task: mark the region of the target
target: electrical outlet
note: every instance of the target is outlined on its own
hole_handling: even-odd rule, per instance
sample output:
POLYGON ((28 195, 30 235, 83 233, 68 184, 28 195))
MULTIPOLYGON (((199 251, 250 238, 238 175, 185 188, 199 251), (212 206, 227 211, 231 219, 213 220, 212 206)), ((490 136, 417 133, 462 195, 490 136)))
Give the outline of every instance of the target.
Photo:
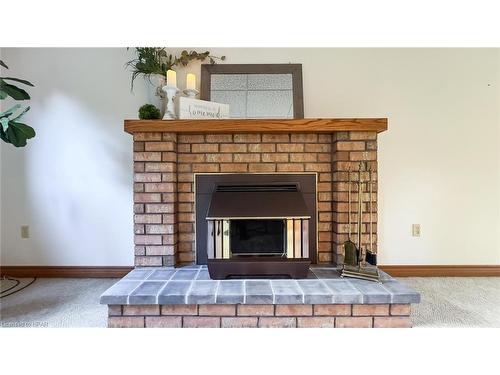
POLYGON ((28 225, 25 225, 21 226, 21 238, 26 239, 30 237, 29 228, 29 226, 28 225))
POLYGON ((420 237, 421 231, 421 229, 420 224, 412 224, 412 236, 416 237, 420 237))

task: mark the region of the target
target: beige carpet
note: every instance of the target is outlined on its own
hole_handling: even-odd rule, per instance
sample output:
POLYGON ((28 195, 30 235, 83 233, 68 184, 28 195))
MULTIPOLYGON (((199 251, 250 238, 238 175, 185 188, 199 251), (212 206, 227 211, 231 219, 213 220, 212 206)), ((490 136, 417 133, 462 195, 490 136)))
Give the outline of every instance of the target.
MULTIPOLYGON (((15 294, 0 299, 0 318, 2 327, 106 327, 107 307, 99 304, 99 298, 102 293, 117 281, 117 279, 37 279, 34 283, 25 289, 15 294)), ((2 291, 14 284, 8 280, 2 280, 1 285, 2 291)), ((28 283, 31 279, 22 279, 22 283, 19 287, 28 283)))
POLYGON ((444 278, 431 278, 399 278, 409 286, 421 293, 421 303, 413 305, 412 318, 414 327, 500 327, 500 278, 496 277, 444 278))
MULTIPOLYGON (((0 299, 1 327, 106 327, 107 307, 99 304, 99 296, 117 280, 115 279, 37 279, 34 284, 16 294, 0 299)), ((401 278, 402 281, 421 293, 422 303, 413 306, 412 319, 415 327, 500 327, 500 278, 401 278)), ((14 284, 7 280, 0 283, 2 291, 14 284)), ((23 279, 20 287, 27 284, 32 279, 23 279)))

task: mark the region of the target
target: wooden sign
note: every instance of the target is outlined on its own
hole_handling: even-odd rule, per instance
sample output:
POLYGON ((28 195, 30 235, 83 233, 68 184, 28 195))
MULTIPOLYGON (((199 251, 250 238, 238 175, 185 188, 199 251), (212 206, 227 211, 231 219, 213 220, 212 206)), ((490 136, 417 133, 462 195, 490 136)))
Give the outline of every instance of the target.
POLYGON ((180 96, 175 98, 176 104, 175 106, 176 116, 179 119, 229 119, 229 105, 185 97, 180 96))

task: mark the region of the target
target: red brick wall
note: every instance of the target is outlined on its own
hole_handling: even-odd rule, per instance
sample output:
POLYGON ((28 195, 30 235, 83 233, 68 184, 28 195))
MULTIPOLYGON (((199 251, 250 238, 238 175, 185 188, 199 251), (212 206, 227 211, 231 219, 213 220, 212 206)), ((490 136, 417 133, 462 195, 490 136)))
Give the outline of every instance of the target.
POLYGON ((124 328, 129 327, 141 328, 146 327, 159 328, 163 327, 167 328, 220 328, 323 328, 408 328, 412 326, 410 315, 410 304, 351 305, 347 304, 313 305, 309 304, 293 305, 217 305, 108 305, 108 327, 124 328))
MULTIPOLYGON (((194 173, 277 173, 316 172, 318 177, 318 263, 343 262, 342 244, 347 238, 347 172, 349 168, 357 170, 360 160, 366 160, 376 171, 376 133, 354 132, 337 132, 333 134, 198 134, 134 133, 134 202, 135 264, 142 266, 162 266, 195 262, 194 226, 194 173)), ((357 172, 353 174, 353 180, 357 180, 360 176, 357 172)), ((368 215, 364 215, 365 227, 368 222, 368 215)), ((357 193, 352 197, 357 200, 357 193)))
MULTIPOLYGON (((343 244, 348 238, 349 209, 348 198, 348 171, 351 170, 351 180, 355 182, 359 181, 359 167, 360 161, 366 161, 367 167, 372 170, 372 178, 376 181, 373 185, 373 212, 372 216, 373 222, 373 250, 377 252, 377 189, 378 183, 377 160, 377 132, 337 132, 333 134, 332 147, 332 168, 333 172, 332 179, 332 224, 333 246, 337 264, 342 264, 344 255, 343 250, 343 244)), ((354 203, 351 207, 351 239, 357 244, 357 204, 358 196, 356 184, 352 184, 351 197, 354 203)), ((364 203, 363 208, 362 227, 362 241, 364 245, 369 244, 369 203, 364 203)), ((362 180, 367 181, 369 172, 362 172, 362 180)), ((363 202, 369 202, 369 194, 365 191, 363 202)))

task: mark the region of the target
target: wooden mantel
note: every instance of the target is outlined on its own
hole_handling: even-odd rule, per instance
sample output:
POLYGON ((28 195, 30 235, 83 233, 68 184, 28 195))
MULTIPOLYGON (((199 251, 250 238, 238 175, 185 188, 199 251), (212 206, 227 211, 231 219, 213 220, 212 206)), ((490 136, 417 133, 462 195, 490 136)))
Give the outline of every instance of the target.
POLYGON ((195 133, 308 133, 329 133, 339 131, 358 131, 381 132, 387 130, 388 118, 344 118, 340 119, 328 118, 320 119, 234 119, 212 120, 125 120, 124 124, 124 128, 127 133, 150 132, 195 133))

